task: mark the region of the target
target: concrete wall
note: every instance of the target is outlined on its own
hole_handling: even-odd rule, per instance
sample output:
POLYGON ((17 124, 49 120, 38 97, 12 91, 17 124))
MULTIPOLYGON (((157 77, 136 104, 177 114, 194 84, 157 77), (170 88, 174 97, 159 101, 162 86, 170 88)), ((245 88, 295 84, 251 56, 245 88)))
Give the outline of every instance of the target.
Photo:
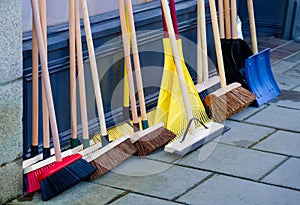
POLYGON ((22 0, 0 0, 0 146, 0 205, 11 199, 16 197, 22 193, 22 140, 22 115, 23 111, 22 88, 22 31, 21 16, 22 0))

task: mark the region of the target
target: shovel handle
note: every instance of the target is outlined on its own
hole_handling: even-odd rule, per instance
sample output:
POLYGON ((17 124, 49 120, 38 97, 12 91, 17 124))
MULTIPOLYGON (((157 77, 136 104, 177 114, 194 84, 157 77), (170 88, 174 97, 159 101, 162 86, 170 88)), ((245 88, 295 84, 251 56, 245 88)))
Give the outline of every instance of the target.
POLYGON ((219 31, 217 19, 217 15, 216 11, 215 0, 209 0, 210 10, 212 22, 212 26, 213 30, 215 47, 216 51, 217 61, 220 78, 221 87, 224 88, 226 88, 227 87, 226 82, 225 72, 224 67, 222 51, 221 47, 219 31))
POLYGON ((136 124, 138 123, 138 116, 137 111, 135 94, 134 87, 134 83, 133 79, 131 61, 130 54, 129 39, 128 37, 126 20, 125 7, 123 0, 118 0, 119 7, 120 19, 121 28, 123 45, 126 68, 126 70, 128 82, 129 91, 130 101, 132 109, 132 115, 133 123, 136 124))
POLYGON ((257 54, 258 52, 257 38, 256 33, 255 19, 254 14, 253 1, 251 0, 247 0, 248 13, 249 17, 250 30, 251 34, 252 50, 254 54, 257 54))
POLYGON ((220 36, 223 40, 225 37, 225 33, 224 18, 224 7, 223 0, 218 0, 218 4, 219 16, 219 22, 220 32, 220 36))
POLYGON ((41 62, 42 72, 42 78, 44 82, 46 95, 48 110, 49 108, 49 114, 52 134, 54 147, 55 151, 56 161, 62 161, 60 145, 56 118, 54 106, 52 92, 49 75, 47 62, 46 60, 45 47, 43 39, 39 10, 37 0, 31 0, 32 9, 33 13, 35 26, 36 30, 38 45, 40 58, 41 62))
POLYGON ((97 67, 94 48, 90 24, 88 11, 87 4, 86 0, 80 0, 81 4, 84 26, 86 37, 91 68, 93 83, 95 96, 96 98, 96 102, 100 127, 101 135, 103 136, 107 136, 107 132, 104 113, 103 103, 101 93, 100 83, 98 75, 97 67))
POLYGON ((230 12, 230 3, 229 1, 231 0, 224 0, 225 17, 225 35, 226 39, 230 39, 231 37, 231 27, 230 12))
POLYGON ((70 101, 71 129, 71 138, 76 140, 77 136, 77 119, 76 100, 76 64, 75 43, 75 1, 73 0, 69 0, 69 37, 70 67, 70 101))
POLYGON ((236 0, 231 0, 231 11, 232 27, 232 37, 233 39, 237 39, 237 13, 236 0))

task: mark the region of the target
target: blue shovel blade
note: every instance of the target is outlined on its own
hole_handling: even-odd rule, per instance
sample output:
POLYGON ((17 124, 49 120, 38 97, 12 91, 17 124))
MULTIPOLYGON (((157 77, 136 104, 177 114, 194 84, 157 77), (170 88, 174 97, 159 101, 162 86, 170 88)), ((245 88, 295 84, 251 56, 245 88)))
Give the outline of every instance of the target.
POLYGON ((245 68, 246 78, 249 88, 249 90, 255 94, 257 96, 256 101, 256 105, 259 107, 264 104, 268 102, 280 94, 280 90, 277 84, 273 75, 270 63, 270 49, 265 49, 257 54, 253 55, 246 59, 245 64, 245 68))

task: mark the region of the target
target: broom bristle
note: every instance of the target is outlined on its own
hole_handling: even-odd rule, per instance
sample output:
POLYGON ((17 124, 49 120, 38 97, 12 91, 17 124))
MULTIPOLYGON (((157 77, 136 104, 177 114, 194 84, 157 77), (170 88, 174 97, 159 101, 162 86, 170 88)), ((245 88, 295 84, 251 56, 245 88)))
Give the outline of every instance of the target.
POLYGON ((149 133, 142 137, 134 143, 135 146, 137 150, 138 156, 142 157, 146 156, 154 151, 159 148, 165 145, 170 142, 170 141, 176 137, 176 135, 172 132, 164 127, 160 127, 160 128, 153 131, 149 133))
POLYGON ((94 160, 90 162, 91 165, 96 168, 96 171, 92 174, 90 175, 89 180, 92 180, 97 178, 103 175, 130 157, 134 154, 136 153, 136 149, 132 143, 131 142, 129 138, 128 139, 119 144, 113 148, 109 150, 94 160))
POLYGON ((218 97, 214 96, 216 95, 211 94, 206 97, 205 102, 209 107, 212 114, 212 118, 217 122, 221 122, 227 119, 233 115, 239 112, 250 105, 256 98, 254 94, 247 90, 241 87, 238 87, 218 97))
POLYGON ((39 177, 42 199, 44 202, 58 195, 65 190, 76 184, 82 180, 87 178, 91 174, 95 171, 95 168, 86 161, 81 159, 81 155, 75 153, 75 155, 64 158, 62 162, 57 162, 43 173, 39 177), (72 163, 68 162, 72 161, 72 163))

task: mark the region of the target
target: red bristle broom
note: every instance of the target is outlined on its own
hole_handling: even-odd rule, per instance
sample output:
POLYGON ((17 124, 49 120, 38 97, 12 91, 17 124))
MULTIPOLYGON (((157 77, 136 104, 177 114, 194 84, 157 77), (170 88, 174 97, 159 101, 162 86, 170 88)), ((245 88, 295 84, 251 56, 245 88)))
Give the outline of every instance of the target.
POLYGON ((96 61, 94 48, 91 30, 87 5, 86 0, 80 0, 81 4, 84 26, 86 37, 89 56, 92 75, 97 108, 101 134, 101 142, 104 147, 99 150, 94 151, 92 146, 80 152, 88 162, 89 162, 96 168, 96 172, 91 175, 89 179, 95 179, 109 171, 125 160, 132 156, 136 152, 135 148, 131 142, 128 135, 123 136, 115 141, 108 143, 108 136, 105 121, 104 111, 101 93, 100 83, 99 81, 96 61))
MULTIPOLYGON (((43 39, 38 6, 38 0, 31 0, 32 9, 36 31, 39 51, 40 58, 42 70, 42 78, 44 82, 45 88, 45 92, 46 96, 52 135, 55 153, 56 162, 52 164, 47 168, 42 166, 42 172, 37 176, 40 183, 42 199, 45 201, 50 199, 56 196, 65 190, 76 184, 83 179, 87 177, 95 171, 95 168, 85 161, 80 154, 76 154, 62 158, 56 119, 51 87, 50 80, 46 58, 45 52, 45 48, 43 39)), ((33 172, 38 172, 41 170, 39 169, 33 172)))

